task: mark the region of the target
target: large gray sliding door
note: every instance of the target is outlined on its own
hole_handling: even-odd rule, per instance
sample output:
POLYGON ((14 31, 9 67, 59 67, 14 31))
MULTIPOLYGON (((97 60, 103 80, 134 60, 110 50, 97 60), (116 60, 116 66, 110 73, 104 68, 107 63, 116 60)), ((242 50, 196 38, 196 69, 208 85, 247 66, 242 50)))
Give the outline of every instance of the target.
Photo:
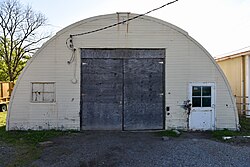
POLYGON ((82 59, 82 83, 81 87, 82 105, 82 129, 122 129, 122 93, 123 87, 122 76, 122 60, 108 59, 82 59))
POLYGON ((164 92, 163 87, 164 83, 163 76, 163 59, 126 59, 124 65, 125 70, 124 83, 124 129, 127 130, 153 129, 163 129, 163 93, 164 92))
POLYGON ((164 66, 164 57, 165 53, 164 49, 86 49, 82 49, 81 86, 81 125, 82 129, 115 130, 135 130, 158 129, 163 129, 164 119, 164 66))

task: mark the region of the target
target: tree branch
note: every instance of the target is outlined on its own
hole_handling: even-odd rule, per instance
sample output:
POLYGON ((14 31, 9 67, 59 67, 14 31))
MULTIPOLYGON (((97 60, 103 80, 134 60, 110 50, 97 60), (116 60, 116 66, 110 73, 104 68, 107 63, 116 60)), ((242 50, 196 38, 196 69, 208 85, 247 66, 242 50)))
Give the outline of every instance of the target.
POLYGON ((44 35, 38 38, 38 32, 39 28, 45 25, 47 20, 44 15, 40 13, 34 12, 30 6, 25 7, 21 5, 18 0, 4 0, 4 2, 0 4, 0 38, 1 52, 3 52, 0 57, 2 57, 6 63, 10 80, 13 81, 13 78, 16 78, 16 74, 18 75, 21 70, 19 70, 20 66, 20 62, 22 62, 24 57, 29 53, 35 51, 39 48, 38 45, 42 41, 50 37, 49 35, 44 35))

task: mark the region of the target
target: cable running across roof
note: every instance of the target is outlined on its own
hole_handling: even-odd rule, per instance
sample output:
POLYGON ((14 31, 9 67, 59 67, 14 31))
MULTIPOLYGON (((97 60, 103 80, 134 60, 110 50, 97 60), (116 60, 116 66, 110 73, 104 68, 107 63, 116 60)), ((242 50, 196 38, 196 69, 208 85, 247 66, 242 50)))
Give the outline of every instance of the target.
POLYGON ((76 72, 76 48, 74 47, 73 38, 74 37, 85 35, 97 32, 111 28, 121 24, 123 24, 136 19, 144 16, 150 13, 165 7, 174 3, 178 1, 179 0, 174 0, 172 1, 167 3, 157 8, 151 10, 143 14, 140 14, 133 17, 117 23, 109 25, 104 27, 89 31, 81 33, 75 34, 71 34, 66 40, 66 45, 68 49, 72 51, 72 53, 71 57, 67 62, 69 65, 75 62, 74 73, 73 79, 71 80, 73 84, 75 84, 77 83, 76 72))
POLYGON ((117 23, 110 25, 104 27, 89 31, 81 33, 75 34, 70 35, 71 38, 76 36, 80 36, 89 34, 101 31, 107 29, 114 27, 118 25, 123 24, 127 22, 131 21, 144 16, 150 13, 165 7, 166 6, 170 5, 178 1, 179 0, 174 0, 159 7, 151 10, 143 14, 140 14, 133 17, 117 23))

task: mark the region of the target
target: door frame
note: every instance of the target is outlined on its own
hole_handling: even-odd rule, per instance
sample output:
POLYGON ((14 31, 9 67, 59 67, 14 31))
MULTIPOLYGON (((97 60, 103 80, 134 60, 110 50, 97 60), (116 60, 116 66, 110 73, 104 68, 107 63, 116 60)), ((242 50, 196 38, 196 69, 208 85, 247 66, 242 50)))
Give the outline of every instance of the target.
MULTIPOLYGON (((195 86, 211 86, 211 107, 191 107, 191 109, 188 120, 188 124, 191 125, 190 115, 192 114, 192 110, 198 110, 202 112, 206 112, 206 110, 211 110, 211 129, 208 130, 215 130, 216 126, 215 112, 216 112, 215 108, 216 104, 216 86, 215 82, 189 82, 188 87, 188 99, 190 100, 191 104, 193 104, 192 99, 192 87, 195 86)), ((202 129, 194 129, 197 130, 204 130, 202 129)), ((190 129, 190 125, 188 128, 190 129)))

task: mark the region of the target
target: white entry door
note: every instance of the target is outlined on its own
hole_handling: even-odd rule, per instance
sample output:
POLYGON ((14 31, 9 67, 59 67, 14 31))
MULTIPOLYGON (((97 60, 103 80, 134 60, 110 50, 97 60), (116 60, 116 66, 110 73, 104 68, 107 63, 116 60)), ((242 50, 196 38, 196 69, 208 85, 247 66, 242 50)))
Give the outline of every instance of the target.
POLYGON ((189 86, 189 98, 190 100, 192 105, 189 117, 189 129, 192 130, 214 130, 215 128, 215 83, 210 83, 204 82, 206 83, 200 82, 202 83, 190 83, 189 86))

